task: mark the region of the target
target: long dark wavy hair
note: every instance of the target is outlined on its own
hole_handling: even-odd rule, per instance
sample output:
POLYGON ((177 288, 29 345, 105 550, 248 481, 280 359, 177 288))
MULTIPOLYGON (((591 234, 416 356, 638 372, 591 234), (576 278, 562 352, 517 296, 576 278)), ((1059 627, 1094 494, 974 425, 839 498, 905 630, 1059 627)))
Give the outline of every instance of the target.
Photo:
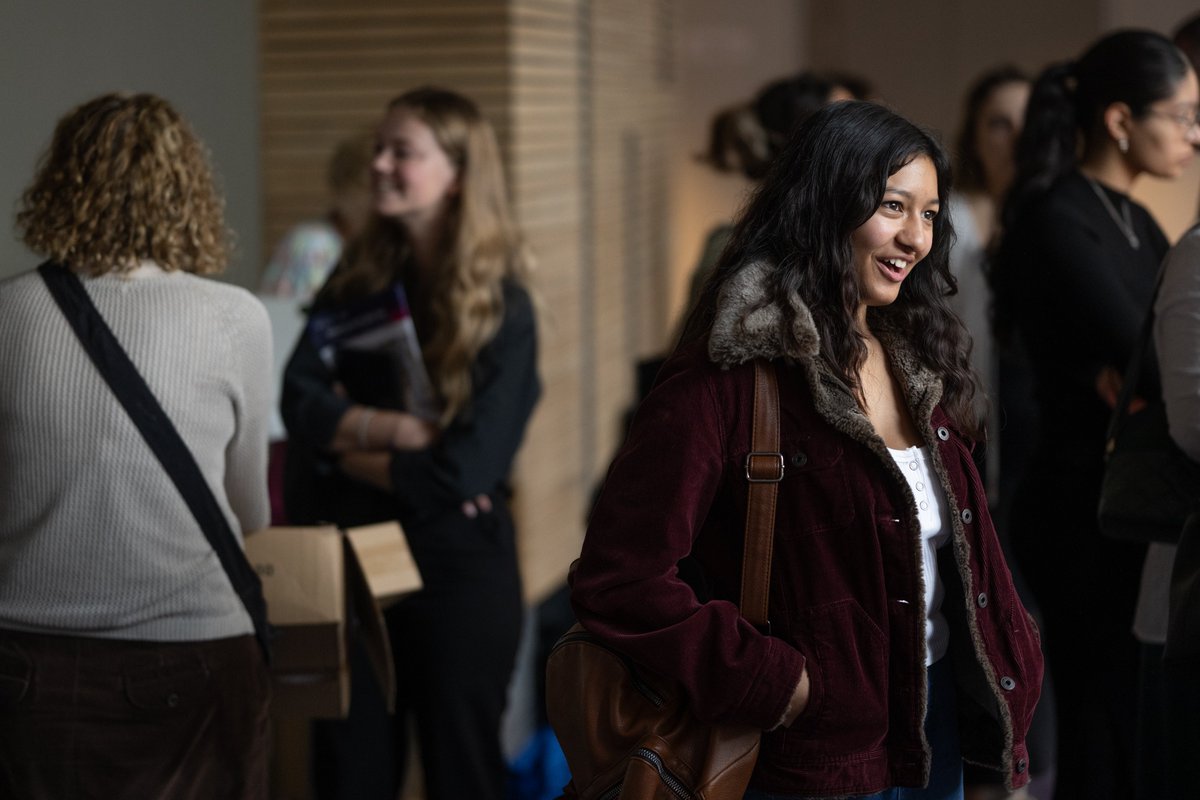
POLYGON ((782 329, 790 333, 795 316, 789 297, 798 296, 810 310, 819 335, 821 359, 850 387, 859 389, 858 373, 867 356, 866 342, 854 323, 862 296, 852 256, 851 235, 879 209, 889 177, 918 157, 928 157, 936 169, 941 210, 934 219, 932 250, 903 282, 897 300, 889 306, 868 308, 868 324, 879 320, 905 333, 916 356, 943 379, 943 407, 963 433, 979 441, 984 433, 973 405, 978 385, 969 363, 970 337, 945 300, 958 289, 947 263, 954 238, 949 211, 952 167, 944 149, 932 135, 881 105, 855 101, 833 104, 816 112, 794 132, 736 223, 734 233, 687 323, 682 342, 708 337, 715 317, 718 295, 724 283, 749 263, 764 262, 772 265, 764 305, 776 305, 784 315, 782 329))

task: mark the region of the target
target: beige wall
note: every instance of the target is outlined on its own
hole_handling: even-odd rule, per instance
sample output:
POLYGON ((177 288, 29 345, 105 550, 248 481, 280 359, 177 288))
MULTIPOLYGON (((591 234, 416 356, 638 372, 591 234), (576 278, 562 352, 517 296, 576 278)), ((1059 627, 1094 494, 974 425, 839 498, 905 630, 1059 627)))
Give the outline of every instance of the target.
POLYGON ((748 102, 766 82, 801 70, 808 61, 808 0, 760 0, 735 4, 726 0, 681 0, 676 3, 678 109, 671 126, 671 260, 672 275, 665 307, 672 319, 679 313, 692 269, 698 261, 706 234, 715 226, 729 221, 744 200, 749 184, 739 175, 719 173, 695 159, 706 147, 710 121, 715 113, 731 105, 748 102))
POLYGON ((875 84, 886 102, 911 119, 939 131, 949 143, 958 125, 962 98, 971 80, 982 71, 997 64, 1012 63, 1033 73, 1047 63, 1072 56, 1100 31, 1101 17, 1095 0, 1062 0, 1058 2, 994 2, 990 0, 921 0, 900 4, 875 3, 870 0, 844 0, 829 4, 811 18, 812 64, 818 67, 843 69, 863 74, 875 84))
POLYGON ((69 0, 3 0, 0 4, 0 162, 0 279, 35 267, 40 259, 14 237, 13 220, 20 194, 33 177, 36 161, 49 143, 56 121, 73 107, 100 94, 117 90, 154 92, 168 99, 189 121, 211 151, 213 167, 226 198, 226 219, 237 235, 232 262, 224 278, 248 287, 256 283, 261 263, 259 219, 260 197, 254 4, 235 0, 217 0, 205 3, 167 3, 156 0, 108 0, 102 4, 69 0))

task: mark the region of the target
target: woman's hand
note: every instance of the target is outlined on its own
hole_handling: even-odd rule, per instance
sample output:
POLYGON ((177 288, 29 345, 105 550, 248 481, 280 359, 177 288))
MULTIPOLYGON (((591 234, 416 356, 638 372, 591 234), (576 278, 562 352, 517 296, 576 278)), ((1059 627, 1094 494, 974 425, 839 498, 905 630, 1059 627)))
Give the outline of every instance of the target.
MULTIPOLYGON (((1123 384, 1123 375, 1112 366, 1104 366, 1096 376, 1095 386, 1097 393, 1110 409, 1115 409, 1123 384)), ((1146 400, 1136 395, 1130 399, 1129 414, 1135 413, 1146 407, 1146 400)))
MULTIPOLYGON (((362 451, 351 451, 341 455, 338 461, 340 469, 349 477, 385 491, 391 491, 390 465, 391 456, 389 451, 366 452, 362 451)), ((461 512, 469 519, 474 519, 482 514, 490 514, 494 507, 488 494, 479 494, 475 498, 462 501, 461 512)))
POLYGON ((373 452, 359 451, 351 451, 342 454, 338 460, 339 467, 346 475, 354 479, 385 491, 391 491, 390 465, 391 457, 390 451, 382 450, 373 452))
POLYGON ((493 507, 490 498, 485 494, 480 494, 473 499, 464 501, 461 508, 463 514, 469 519, 473 519, 482 514, 486 514, 491 512, 493 507))
POLYGON ((811 689, 809 675, 805 666, 798 683, 780 721, 775 727, 777 728, 790 726, 806 707, 809 701, 811 689))
POLYGON ((437 426, 433 423, 405 412, 381 409, 355 404, 341 418, 329 447, 333 453, 366 452, 397 450, 419 450, 431 446, 440 432, 437 426))
POLYGON ((385 418, 383 422, 390 427, 390 440, 392 449, 411 450, 419 450, 430 446, 436 439, 440 431, 436 424, 429 421, 404 412, 385 411, 381 413, 385 418))

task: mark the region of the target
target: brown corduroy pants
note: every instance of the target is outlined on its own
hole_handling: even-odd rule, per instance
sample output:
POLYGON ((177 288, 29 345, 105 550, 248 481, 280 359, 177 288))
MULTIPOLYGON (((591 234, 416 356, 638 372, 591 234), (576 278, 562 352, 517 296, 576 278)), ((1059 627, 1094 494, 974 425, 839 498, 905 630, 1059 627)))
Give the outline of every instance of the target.
POLYGON ((268 717, 269 681, 263 658, 252 636, 197 642, 149 642, 46 635, 0 630, 0 797, 27 800, 134 800, 263 800, 267 799, 268 717))

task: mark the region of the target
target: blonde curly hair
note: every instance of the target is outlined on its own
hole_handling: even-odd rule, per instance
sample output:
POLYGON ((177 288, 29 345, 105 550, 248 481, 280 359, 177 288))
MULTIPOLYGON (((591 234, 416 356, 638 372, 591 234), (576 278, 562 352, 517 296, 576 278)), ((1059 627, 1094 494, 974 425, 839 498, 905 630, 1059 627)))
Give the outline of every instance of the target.
POLYGON ((23 240, 33 251, 91 275, 130 271, 144 260, 153 260, 165 269, 210 275, 225 268, 229 251, 229 234, 223 219, 223 202, 216 189, 204 146, 177 111, 163 99, 151 94, 109 93, 78 106, 58 122, 49 148, 42 157, 33 180, 24 193, 15 222, 23 240))
MULTIPOLYGON (((427 87, 403 93, 389 104, 388 111, 402 108, 430 127, 435 140, 457 170, 460 189, 450 200, 447 235, 441 249, 442 267, 432 271, 433 285, 428 287, 431 338, 423 343, 423 355, 443 406, 443 425, 466 407, 472 392, 471 368, 481 349, 494 338, 504 318, 503 280, 515 281, 532 293, 529 282, 534 262, 510 211, 499 148, 492 128, 473 101, 450 90, 427 87)), ((403 226, 376 216, 363 236, 351 246, 318 299, 341 303, 381 290, 402 278, 411 254, 403 226)))

